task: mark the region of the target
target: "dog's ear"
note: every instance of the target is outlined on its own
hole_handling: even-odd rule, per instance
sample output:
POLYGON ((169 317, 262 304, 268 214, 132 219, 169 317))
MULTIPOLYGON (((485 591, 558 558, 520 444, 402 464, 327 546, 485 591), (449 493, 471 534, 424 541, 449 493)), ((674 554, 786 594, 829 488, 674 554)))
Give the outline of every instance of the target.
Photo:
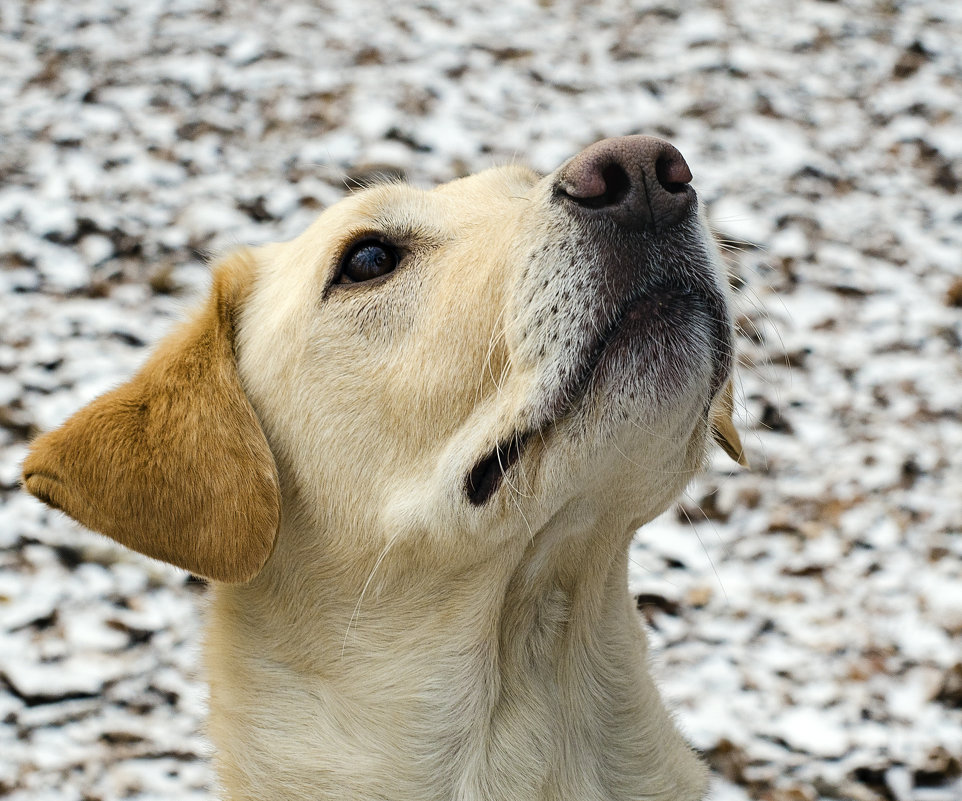
POLYGON ((276 467, 263 432, 240 383, 234 355, 234 329, 238 310, 249 292, 254 272, 254 256, 247 250, 232 255, 216 267, 210 295, 200 313, 165 340, 133 379, 81 409, 59 428, 36 439, 23 466, 23 484, 29 492, 83 524, 143 554, 177 565, 198 575, 224 582, 243 582, 255 577, 271 553, 279 526, 280 496, 276 467))
POLYGON ((711 414, 711 428, 714 440, 730 457, 740 465, 747 468, 749 465, 738 433, 733 422, 734 398, 732 381, 730 379, 715 402, 711 414))

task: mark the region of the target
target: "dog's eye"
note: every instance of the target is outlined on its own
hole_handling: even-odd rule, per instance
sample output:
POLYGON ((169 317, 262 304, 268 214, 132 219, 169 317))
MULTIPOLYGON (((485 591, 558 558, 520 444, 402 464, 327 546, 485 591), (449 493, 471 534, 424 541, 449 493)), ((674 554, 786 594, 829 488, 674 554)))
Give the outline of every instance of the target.
POLYGON ((341 267, 338 279, 339 283, 358 283, 372 280, 393 272, 397 267, 400 260, 398 251, 394 247, 378 241, 367 240, 359 243, 349 250, 341 263, 341 267))

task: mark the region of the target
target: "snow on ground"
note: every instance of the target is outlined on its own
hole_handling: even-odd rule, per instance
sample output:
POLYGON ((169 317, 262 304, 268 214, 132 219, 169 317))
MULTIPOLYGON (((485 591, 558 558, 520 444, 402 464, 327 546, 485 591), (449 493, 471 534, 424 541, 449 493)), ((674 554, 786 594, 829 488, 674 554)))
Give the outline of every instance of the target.
POLYGON ((678 507, 639 533, 630 578, 651 628, 655 669, 682 725, 716 770, 718 800, 962 799, 962 192, 962 5, 938 0, 683 0, 639 0, 379 3, 372 0, 221 2, 214 0, 12 0, 0 6, 0 793, 13 800, 204 798, 211 784, 198 656, 203 585, 115 548, 17 491, 18 467, 29 439, 132 371, 206 280, 203 256, 238 243, 290 237, 355 182, 383 170, 425 185, 516 158, 546 171, 597 138, 639 132, 667 136, 684 152, 729 255, 739 301, 741 421, 753 470, 732 470, 721 455, 678 507))

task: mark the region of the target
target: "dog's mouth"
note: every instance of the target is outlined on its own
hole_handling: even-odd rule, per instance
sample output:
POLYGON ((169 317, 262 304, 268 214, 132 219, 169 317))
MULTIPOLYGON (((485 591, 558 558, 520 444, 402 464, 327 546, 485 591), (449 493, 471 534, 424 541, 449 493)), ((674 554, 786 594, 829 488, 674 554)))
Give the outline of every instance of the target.
POLYGON ((491 452, 479 460, 467 474, 465 482, 465 492, 470 502, 476 506, 483 506, 499 488, 507 473, 521 457, 534 431, 516 433, 503 442, 498 444, 491 452))
POLYGON ((542 408, 536 422, 526 429, 517 431, 499 443, 473 466, 466 477, 465 491, 470 502, 476 506, 483 506, 499 488, 508 472, 521 458, 535 434, 544 432, 551 425, 569 414, 582 402, 595 371, 608 344, 617 333, 628 307, 607 331, 598 336, 569 378, 556 388, 542 408))
MULTIPOLYGON (((715 292, 697 290, 687 285, 673 284, 643 288, 626 300, 610 322, 586 343, 571 370, 540 404, 530 424, 512 433, 476 462, 465 478, 464 490, 469 501, 476 506, 482 506, 497 492, 510 470, 521 460, 529 446, 536 438, 547 439, 548 430, 583 407, 588 397, 600 393, 618 370, 619 355, 628 352, 636 353, 641 375, 637 380, 644 380, 648 362, 658 362, 661 368, 658 375, 652 377, 660 384, 681 379, 681 375, 670 375, 672 361, 684 362, 674 358, 670 350, 684 344, 684 337, 672 336, 672 330, 696 330, 698 319, 704 326, 713 364, 711 381, 705 404, 706 418, 713 398, 729 375, 732 365, 730 335, 724 301, 715 292)), ((674 372, 684 372, 679 363, 674 372)))

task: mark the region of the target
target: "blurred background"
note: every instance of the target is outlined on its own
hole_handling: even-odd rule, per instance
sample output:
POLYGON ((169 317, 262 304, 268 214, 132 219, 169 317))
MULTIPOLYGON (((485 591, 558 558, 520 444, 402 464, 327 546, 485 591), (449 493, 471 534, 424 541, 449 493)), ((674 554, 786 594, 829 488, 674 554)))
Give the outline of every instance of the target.
POLYGON ((199 653, 205 586, 174 570, 123 552, 17 491, 19 468, 29 439, 128 375, 207 283, 206 258, 234 245, 293 237, 323 208, 377 175, 400 175, 423 187, 513 159, 547 172, 597 138, 640 132, 668 138, 682 150, 726 252, 739 310, 739 422, 753 469, 741 472, 720 455, 677 507, 638 533, 629 577, 651 631, 653 669, 683 729, 715 770, 717 800, 958 801, 962 796, 962 184, 962 4, 939 0, 599 0, 417 1, 5 0, 0 9, 0 795, 13 800, 207 799, 212 784, 199 653))

